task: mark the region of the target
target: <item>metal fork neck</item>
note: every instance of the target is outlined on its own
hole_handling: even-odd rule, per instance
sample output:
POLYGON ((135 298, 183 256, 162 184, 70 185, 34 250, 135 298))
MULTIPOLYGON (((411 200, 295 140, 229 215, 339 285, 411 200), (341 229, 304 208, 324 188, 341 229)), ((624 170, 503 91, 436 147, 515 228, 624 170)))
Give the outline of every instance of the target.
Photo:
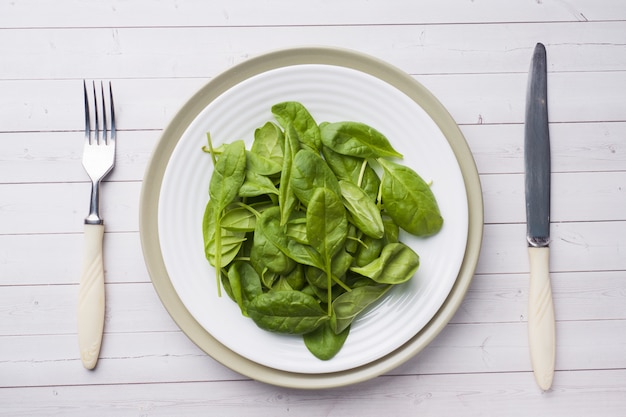
POLYGON ((98 225, 103 225, 103 220, 99 214, 99 181, 92 181, 91 193, 89 214, 85 219, 85 224, 98 225))

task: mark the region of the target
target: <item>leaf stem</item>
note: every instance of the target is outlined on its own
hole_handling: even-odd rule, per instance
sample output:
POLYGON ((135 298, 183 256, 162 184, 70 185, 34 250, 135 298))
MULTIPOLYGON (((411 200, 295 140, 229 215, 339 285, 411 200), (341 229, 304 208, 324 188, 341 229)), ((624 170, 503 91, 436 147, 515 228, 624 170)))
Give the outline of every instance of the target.
MULTIPOLYGON (((210 153, 214 165, 215 165, 217 161, 212 143, 210 132, 208 132, 206 133, 208 145, 208 153, 210 153)), ((206 153, 206 151, 204 148, 203 151, 204 149, 206 153)))
POLYGON ((376 199, 376 203, 378 207, 378 208, 382 210, 382 187, 385 174, 384 170, 383 173, 381 175, 381 180, 378 189, 378 191, 376 199))
POLYGON ((216 213, 215 224, 215 245, 216 249, 215 258, 216 280, 218 297, 221 297, 221 257, 222 253, 221 242, 221 214, 219 211, 216 213))
POLYGON ((244 208, 250 212, 255 215, 256 218, 258 218, 262 215, 259 212, 249 205, 245 203, 241 202, 237 202, 237 206, 238 205, 243 208, 244 208))
POLYGON ((357 184, 360 188, 361 186, 364 178, 366 167, 367 169, 368 162, 367 158, 366 160, 365 158, 362 163, 357 182, 357 184))

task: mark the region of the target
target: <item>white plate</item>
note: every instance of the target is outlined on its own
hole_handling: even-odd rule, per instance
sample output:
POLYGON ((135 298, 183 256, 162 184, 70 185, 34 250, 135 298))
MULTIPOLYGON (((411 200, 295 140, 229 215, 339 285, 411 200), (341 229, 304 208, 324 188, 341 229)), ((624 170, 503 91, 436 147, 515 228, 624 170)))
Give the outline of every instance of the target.
POLYGON ((446 137, 424 109, 401 90, 370 74, 339 65, 305 64, 279 67, 252 76, 235 85, 210 102, 185 128, 167 164, 158 199, 158 231, 163 260, 171 282, 182 303, 200 325, 226 347, 241 356, 264 366, 288 372, 311 374, 345 371, 370 363, 396 350, 417 334, 433 317, 445 300, 457 278, 465 253, 468 234, 468 199, 461 169, 446 137), (237 305, 226 296, 218 297, 214 270, 204 257, 201 225, 212 171, 211 157, 200 150, 206 143, 206 133, 210 131, 214 144, 242 139, 250 146, 254 129, 273 119, 270 109, 273 104, 289 100, 298 101, 305 105, 318 122, 351 120, 369 124, 387 136, 395 148, 405 156, 403 163, 413 168, 426 180, 430 181, 444 218, 444 226, 438 235, 424 240, 402 235, 402 240, 412 246, 421 257, 421 266, 411 282, 396 288, 354 322, 349 337, 340 353, 329 361, 319 361, 305 347, 300 337, 273 334, 260 329, 249 319, 242 316, 237 305))

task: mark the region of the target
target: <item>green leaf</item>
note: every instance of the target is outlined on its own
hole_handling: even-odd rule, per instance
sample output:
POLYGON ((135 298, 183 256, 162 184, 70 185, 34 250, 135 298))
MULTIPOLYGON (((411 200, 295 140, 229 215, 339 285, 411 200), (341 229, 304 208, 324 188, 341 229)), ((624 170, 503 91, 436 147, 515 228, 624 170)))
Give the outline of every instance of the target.
POLYGON ((353 183, 342 179, 339 184, 344 205, 350 214, 352 222, 365 234, 373 238, 382 238, 384 234, 384 227, 383 222, 379 208, 367 193, 362 189, 353 183))
POLYGON ((310 333, 304 334, 303 339, 306 347, 314 356, 321 360, 328 360, 333 358, 342 348, 349 334, 350 328, 348 327, 338 334, 334 332, 329 323, 330 322, 326 322, 310 333))
POLYGON ((377 285, 373 286, 365 286, 354 288, 349 292, 344 293, 335 299, 332 304, 332 313, 330 325, 335 333, 340 333, 348 327, 359 314, 388 291, 393 286, 387 285, 377 285))
POLYGON ((298 264, 294 269, 287 274, 283 276, 285 280, 293 290, 301 290, 307 283, 304 271, 304 265, 298 264))
POLYGON ((246 162, 246 154, 244 142, 241 139, 226 146, 216 163, 209 185, 209 196, 214 202, 217 214, 221 215, 222 210, 237 197, 239 189, 245 180, 246 162))
POLYGON ((307 236, 310 243, 320 254, 322 258, 330 260, 343 246, 347 237, 348 231, 348 225, 345 208, 337 194, 329 189, 320 187, 315 190, 309 203, 306 215, 306 224, 307 236))
POLYGON ((371 262, 375 259, 379 257, 382 250, 384 246, 384 240, 372 238, 368 236, 364 236, 362 240, 363 244, 359 246, 355 256, 355 265, 359 266, 363 266, 371 262))
MULTIPOLYGON (((221 222, 222 212, 237 196, 239 189, 245 180, 246 162, 246 152, 244 142, 239 140, 226 146, 216 163, 211 178, 209 186, 209 195, 213 205, 213 226, 214 234, 213 239, 208 242, 205 237, 205 249, 207 244, 212 242, 215 246, 215 251, 206 250, 207 255, 214 254, 213 264, 216 269, 216 278, 218 289, 218 295, 221 295, 221 269, 223 265, 222 256, 224 250, 222 247, 222 233, 221 222)), ((207 225, 205 229, 212 227, 207 225)))
POLYGON ((295 156, 299 149, 299 142, 297 133, 291 124, 289 125, 285 132, 284 153, 283 164, 281 173, 278 199, 280 210, 280 224, 283 225, 287 222, 291 213, 294 209, 298 202, 294 193, 292 182, 292 168, 295 156))
POLYGON ((298 212, 293 212, 291 217, 287 223, 285 231, 287 237, 296 241, 302 244, 309 245, 306 229, 306 213, 302 211, 296 211, 298 212))
POLYGON ((265 211, 257 221, 250 257, 251 262, 257 272, 262 275, 266 269, 276 274, 282 274, 287 273, 293 269, 296 264, 294 260, 290 258, 281 250, 280 246, 286 246, 286 239, 282 232, 282 228, 278 223, 277 211, 278 207, 274 207, 265 211))
POLYGON ((375 201, 377 197, 380 184, 380 179, 374 169, 368 164, 366 159, 346 155, 342 155, 334 151, 326 146, 322 146, 322 153, 326 162, 338 179, 352 182, 360 187, 375 201))
POLYGON ((323 262, 319 253, 314 248, 309 245, 300 243, 292 239, 288 238, 285 232, 286 226, 280 226, 280 207, 272 207, 264 212, 258 222, 263 222, 264 237, 283 252, 287 256, 294 261, 298 263, 322 268, 323 262))
POLYGON ((252 300, 248 307, 248 314, 259 327, 266 330, 274 332, 292 334, 301 334, 308 333, 314 330, 330 318, 327 315, 315 298, 300 291, 271 291, 259 295, 252 300))
POLYGON ((241 261, 234 261, 228 270, 227 276, 231 291, 232 297, 238 304, 243 315, 248 316, 247 308, 251 300, 262 293, 261 279, 250 263, 241 261))
POLYGON ((298 135, 299 139, 302 144, 315 151, 319 151, 321 146, 321 142, 319 126, 305 107, 300 102, 289 101, 274 105, 271 110, 280 125, 286 130, 290 124, 294 128, 298 135))
POLYGON ((412 278, 419 266, 420 262, 419 256, 409 247, 402 243, 390 243, 385 246, 381 252, 381 256, 365 266, 359 267, 352 267, 351 271, 358 273, 382 284, 399 284, 407 281, 412 278))
POLYGON ((403 229, 416 236, 429 236, 435 234, 441 229, 443 222, 436 199, 429 186, 416 172, 409 168, 381 158, 377 161, 382 165, 384 172, 381 187, 382 202, 385 212, 403 229))
POLYGON ((252 232, 255 230, 257 218, 267 209, 274 206, 272 205, 274 204, 265 202, 255 203, 248 205, 240 202, 229 205, 225 210, 221 220, 221 225, 223 229, 236 232, 252 232))
MULTIPOLYGON (((331 273, 334 278, 334 282, 336 282, 341 280, 349 269, 352 263, 352 256, 344 250, 340 250, 333 258, 331 262, 331 273)), ((325 270, 311 266, 307 266, 305 269, 305 275, 307 280, 310 284, 322 289, 327 289, 329 284, 325 270)), ((333 282, 330 282, 331 286, 333 282)))
POLYGON ((248 171, 244 182, 239 189, 239 197, 255 197, 268 194, 278 195, 279 193, 273 182, 267 177, 251 171, 248 171))
POLYGON ((238 231, 228 230, 220 226, 220 234, 217 238, 216 227, 215 200, 209 200, 205 209, 203 220, 203 235, 205 255, 210 264, 218 269, 232 261, 239 251, 245 239, 245 233, 238 231), (219 257, 220 261, 220 267, 217 266, 217 257, 218 246, 220 251, 219 257))
POLYGON ((362 123, 356 122, 338 122, 334 123, 323 124, 320 129, 321 133, 321 139, 324 145, 341 154, 369 159, 369 158, 392 157, 402 158, 402 155, 394 149, 386 137, 375 129, 362 123))
POLYGON ((250 150, 247 154, 248 160, 248 170, 261 175, 270 175, 277 174, 282 169, 283 159, 284 135, 282 130, 273 123, 267 122, 264 126, 255 130, 253 143, 250 150))
POLYGON ((291 178, 291 184, 296 197, 307 207, 310 199, 317 188, 325 188, 329 189, 339 196, 341 193, 337 178, 333 173, 324 160, 319 154, 307 149, 302 149, 296 154, 293 162, 291 178))

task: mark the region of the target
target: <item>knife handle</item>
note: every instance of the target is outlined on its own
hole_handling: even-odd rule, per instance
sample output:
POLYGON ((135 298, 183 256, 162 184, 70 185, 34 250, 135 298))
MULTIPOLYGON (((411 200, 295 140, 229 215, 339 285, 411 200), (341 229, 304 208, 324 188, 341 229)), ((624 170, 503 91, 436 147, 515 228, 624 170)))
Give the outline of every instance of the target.
POLYGON ((104 324, 105 300, 104 273, 102 252, 104 231, 104 224, 85 224, 84 233, 84 254, 82 271, 79 284, 78 305, 78 336, 81 359, 85 368, 92 369, 96 366, 100 350, 104 324))
POLYGON ((531 361, 536 381, 541 389, 547 390, 551 387, 554 373, 556 344, 555 339, 555 317, 549 271, 549 247, 529 247, 530 275, 529 306, 529 342, 531 361))

